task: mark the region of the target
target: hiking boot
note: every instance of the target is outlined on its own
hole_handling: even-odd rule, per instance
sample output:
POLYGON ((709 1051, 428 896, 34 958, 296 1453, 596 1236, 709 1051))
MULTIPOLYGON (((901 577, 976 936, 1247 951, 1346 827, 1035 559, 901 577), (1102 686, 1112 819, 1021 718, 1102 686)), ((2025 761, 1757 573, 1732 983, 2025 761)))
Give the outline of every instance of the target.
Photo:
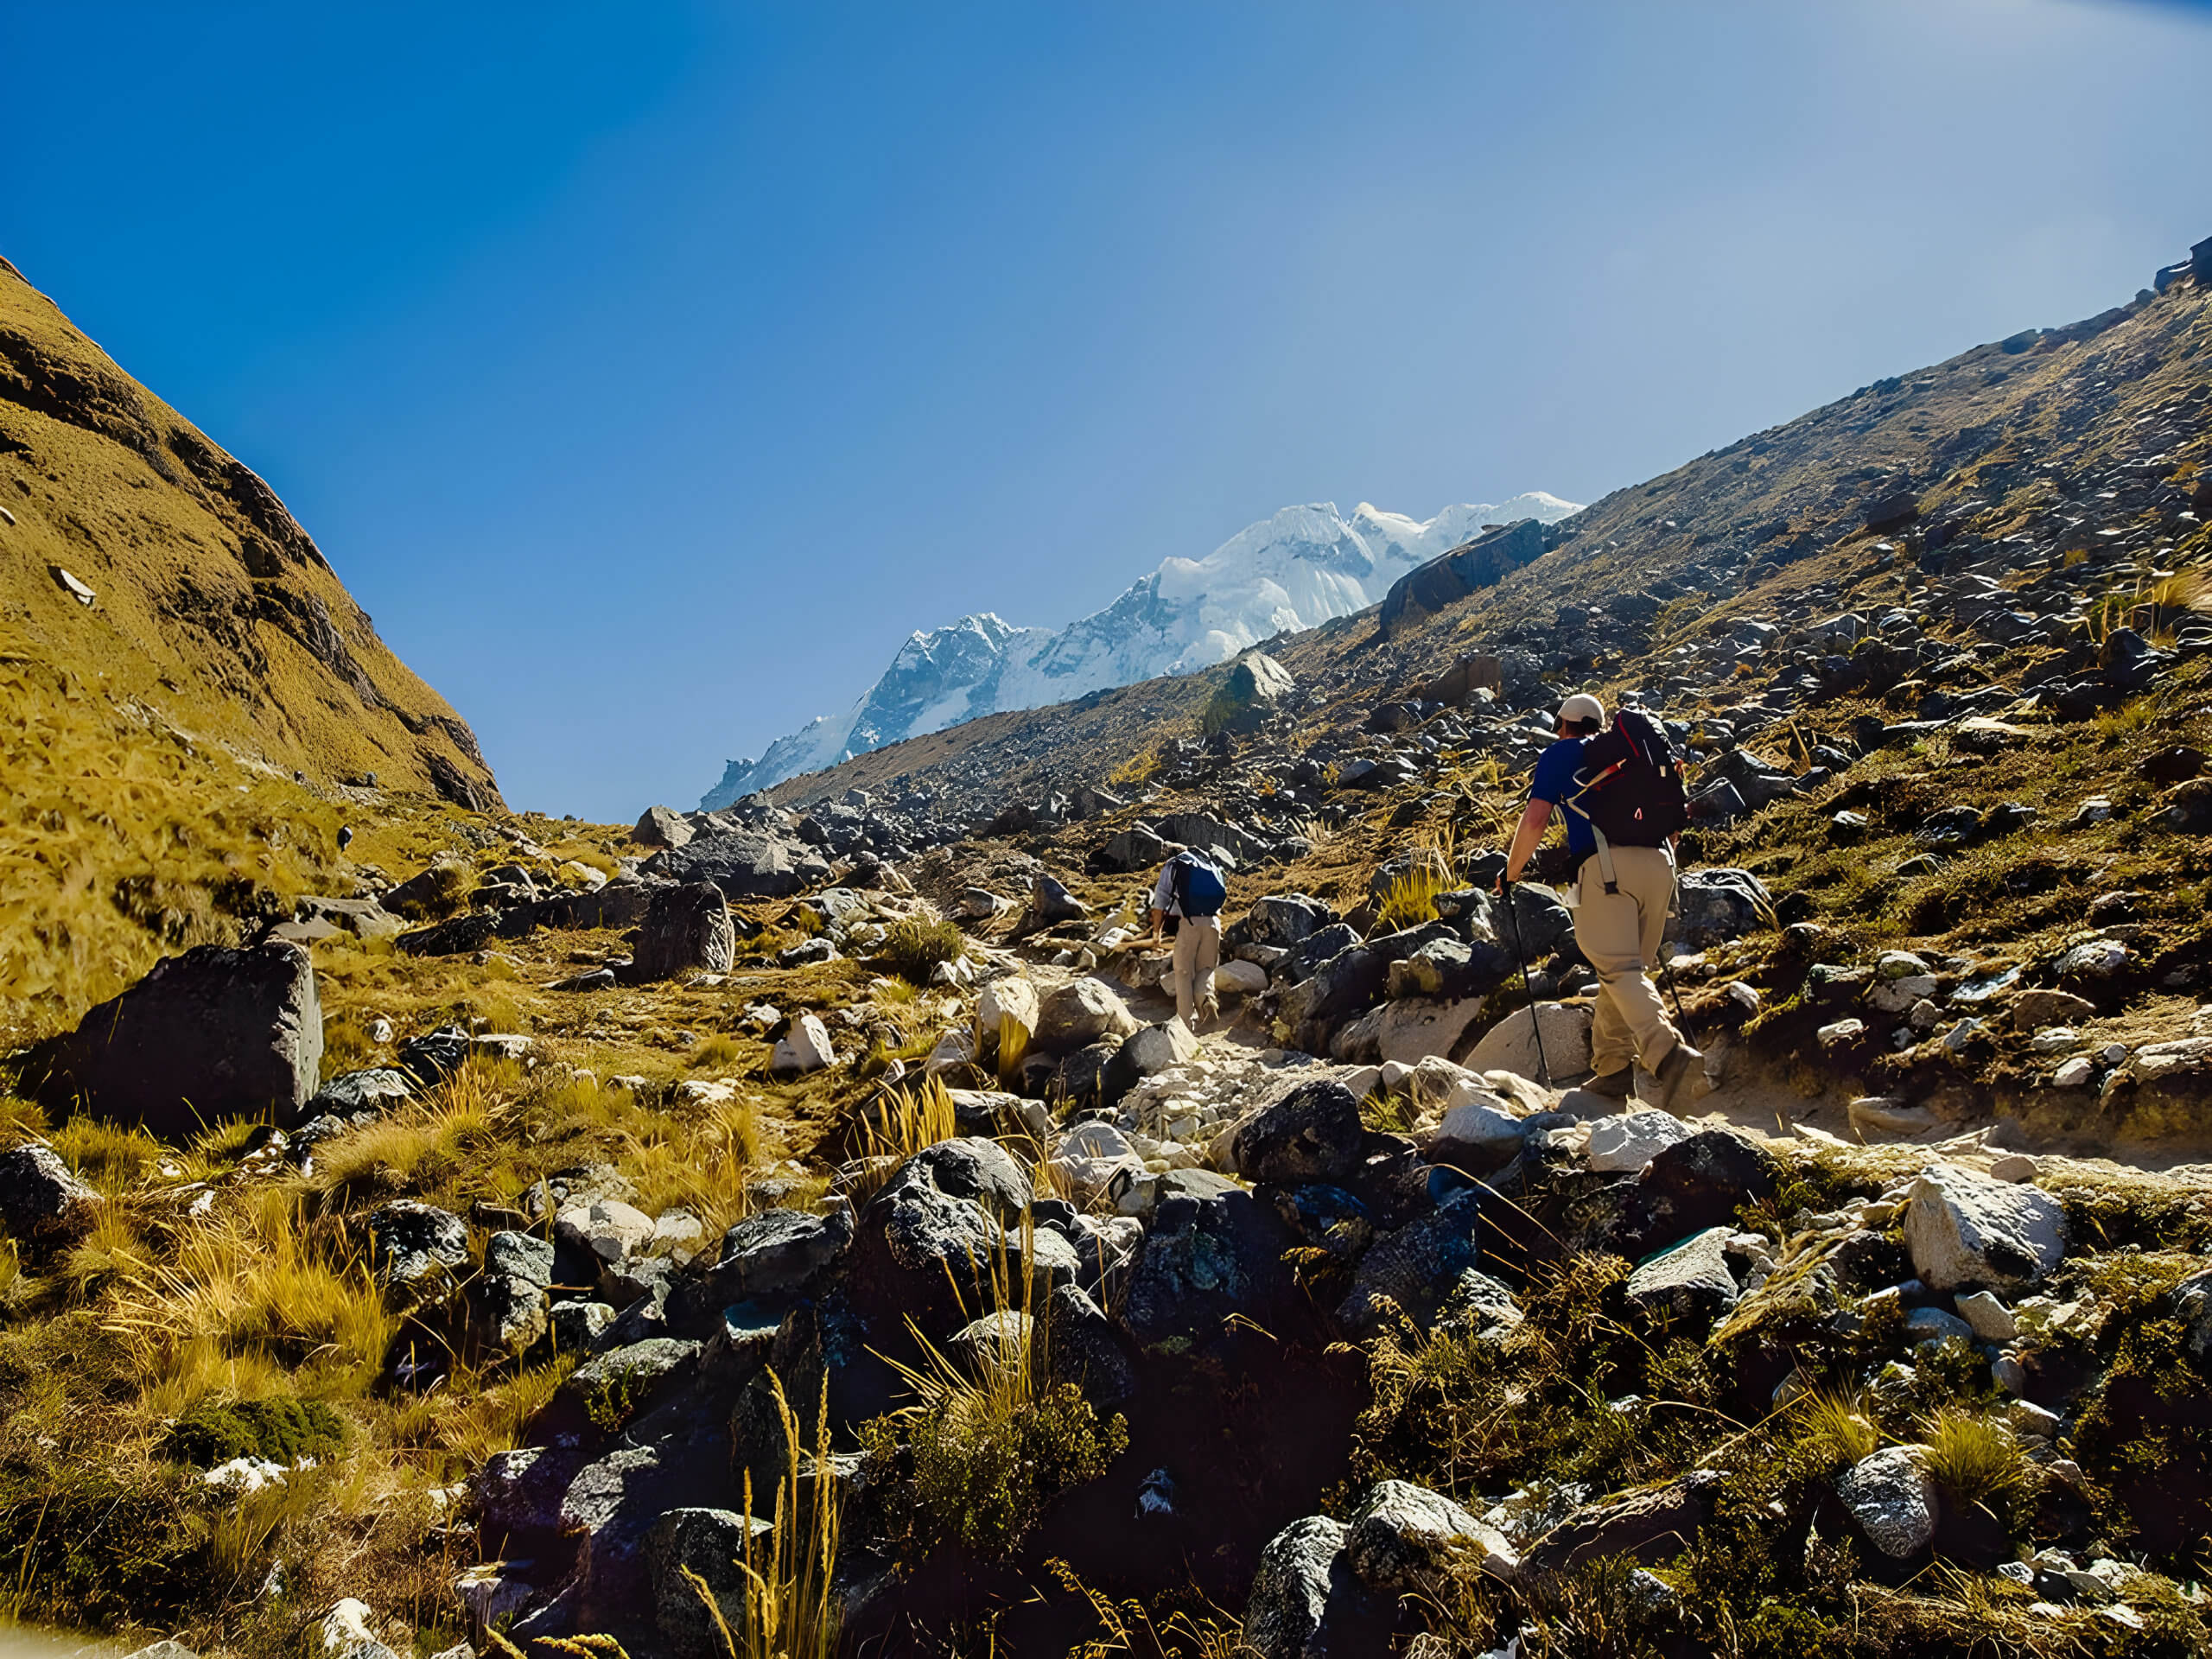
POLYGON ((1632 1091, 1633 1077, 1633 1065, 1625 1065, 1615 1071, 1594 1075, 1579 1086, 1585 1091, 1617 1100, 1626 1100, 1632 1091))
POLYGON ((1705 1079, 1705 1056, 1684 1040, 1678 1040, 1659 1064, 1653 1075, 1656 1087, 1649 1104, 1680 1116, 1700 1091, 1695 1086, 1705 1079))

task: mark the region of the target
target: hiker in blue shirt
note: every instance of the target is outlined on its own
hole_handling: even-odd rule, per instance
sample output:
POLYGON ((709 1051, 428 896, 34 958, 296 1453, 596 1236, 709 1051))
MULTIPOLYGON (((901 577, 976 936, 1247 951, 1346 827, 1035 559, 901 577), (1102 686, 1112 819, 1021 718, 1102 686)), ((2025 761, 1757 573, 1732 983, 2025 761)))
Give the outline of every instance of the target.
POLYGON ((1226 892, 1224 879, 1212 861, 1192 851, 1179 851, 1160 870, 1151 900, 1152 938, 1160 941, 1167 916, 1178 918, 1171 976, 1178 1017, 1191 1029, 1218 1012, 1213 978, 1219 957, 1221 935, 1218 912, 1226 892))
POLYGON ((1578 895, 1573 919, 1576 943, 1599 977, 1592 1035, 1593 1076, 1583 1087, 1624 1102, 1632 1091, 1634 1065, 1640 1060, 1657 1084, 1651 1104, 1680 1114, 1706 1078, 1704 1058, 1669 1021, 1651 973, 1658 965, 1676 874, 1671 837, 1658 846, 1609 845, 1601 861, 1597 834, 1586 814, 1566 808, 1585 787, 1585 741, 1605 728, 1604 706, 1593 696, 1580 693, 1567 698, 1557 713, 1557 739, 1538 760, 1529 803, 1517 827, 1498 890, 1518 880, 1541 840, 1555 810, 1564 816, 1578 895))

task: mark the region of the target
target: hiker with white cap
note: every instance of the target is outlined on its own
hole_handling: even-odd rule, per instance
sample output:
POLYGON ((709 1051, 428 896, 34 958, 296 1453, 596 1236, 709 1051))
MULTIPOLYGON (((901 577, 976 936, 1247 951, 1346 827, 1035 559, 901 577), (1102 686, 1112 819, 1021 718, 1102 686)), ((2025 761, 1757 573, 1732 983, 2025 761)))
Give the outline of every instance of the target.
POLYGON ((1639 1060, 1657 1083, 1653 1105, 1679 1112, 1704 1077, 1704 1058, 1669 1021, 1651 973, 1658 963, 1675 879, 1674 841, 1687 819, 1680 766, 1662 732, 1638 710, 1623 709, 1608 728, 1604 707, 1593 696, 1569 696, 1558 709, 1555 741, 1537 761, 1529 804, 1517 827, 1497 890, 1505 893, 1532 858, 1556 810, 1564 816, 1577 888, 1574 939, 1600 979, 1591 1042, 1594 1075, 1585 1088, 1624 1101, 1632 1093, 1633 1067, 1639 1060))

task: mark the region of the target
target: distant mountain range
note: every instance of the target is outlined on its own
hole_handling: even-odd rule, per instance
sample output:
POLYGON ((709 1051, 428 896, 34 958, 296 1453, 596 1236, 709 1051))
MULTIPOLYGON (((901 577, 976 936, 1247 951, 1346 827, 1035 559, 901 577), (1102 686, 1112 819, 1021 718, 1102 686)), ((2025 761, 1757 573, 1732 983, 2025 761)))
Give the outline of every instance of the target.
POLYGON ((1363 503, 1347 518, 1332 503, 1291 506, 1246 528, 1200 561, 1171 556, 1103 609, 1058 630, 1014 626, 987 612, 909 638, 882 676, 842 716, 823 716, 772 743, 760 759, 733 760, 700 804, 709 810, 859 753, 996 712, 1040 707, 1160 675, 1199 671, 1281 632, 1302 630, 1376 604, 1396 579, 1475 536, 1484 525, 1533 518, 1552 523, 1580 511, 1579 505, 1536 491, 1499 503, 1452 505, 1424 523, 1363 503))

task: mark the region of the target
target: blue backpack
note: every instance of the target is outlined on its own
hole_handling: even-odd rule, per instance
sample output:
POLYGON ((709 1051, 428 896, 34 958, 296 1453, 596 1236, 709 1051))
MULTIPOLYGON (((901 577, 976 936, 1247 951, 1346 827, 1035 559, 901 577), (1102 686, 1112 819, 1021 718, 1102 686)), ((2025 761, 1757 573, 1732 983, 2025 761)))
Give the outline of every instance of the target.
POLYGON ((1224 875, 1212 863, 1196 853, 1186 851, 1175 855, 1173 889, 1182 914, 1188 917, 1217 916, 1228 897, 1224 875))

